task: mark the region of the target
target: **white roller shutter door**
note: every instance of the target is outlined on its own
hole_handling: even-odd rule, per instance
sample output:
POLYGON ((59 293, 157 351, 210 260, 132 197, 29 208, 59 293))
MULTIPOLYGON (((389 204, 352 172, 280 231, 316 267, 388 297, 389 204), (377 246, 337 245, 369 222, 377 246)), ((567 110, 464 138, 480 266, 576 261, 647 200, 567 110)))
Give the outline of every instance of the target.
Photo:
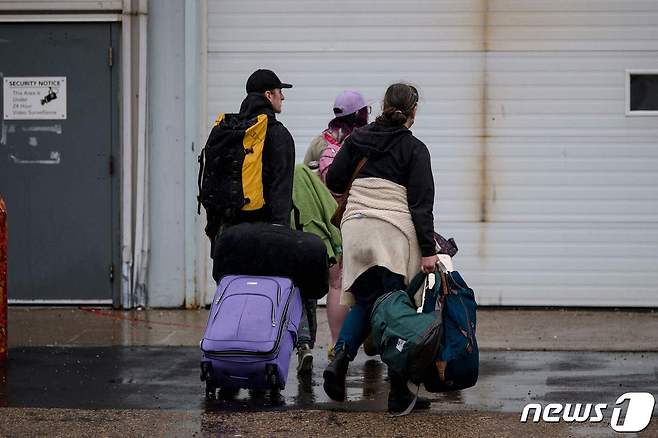
POLYGON ((658 1, 622 1, 493 0, 488 3, 486 107, 487 173, 486 243, 477 243, 486 253, 473 264, 486 303, 597 306, 658 306, 658 117, 625 117, 625 69, 658 67, 658 1))
POLYGON ((218 113, 238 110, 248 73, 260 67, 270 68, 295 87, 287 92, 281 119, 294 136, 299 162, 312 138, 327 126, 334 96, 344 89, 358 89, 371 99, 380 100, 387 85, 400 79, 420 86, 422 102, 413 132, 430 147, 437 190, 435 209, 437 231, 455 237, 461 249, 454 262, 475 289, 482 304, 521 305, 658 305, 658 123, 656 118, 629 118, 624 116, 624 71, 628 68, 658 68, 658 3, 651 1, 426 1, 284 1, 275 3, 262 0, 238 1, 208 0, 208 126, 218 113))

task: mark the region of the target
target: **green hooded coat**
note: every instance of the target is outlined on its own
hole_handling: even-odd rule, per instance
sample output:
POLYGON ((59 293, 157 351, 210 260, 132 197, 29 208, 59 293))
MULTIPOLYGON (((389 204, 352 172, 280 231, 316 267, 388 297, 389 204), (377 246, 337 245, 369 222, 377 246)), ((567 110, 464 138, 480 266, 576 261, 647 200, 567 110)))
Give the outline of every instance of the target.
MULTIPOLYGON (((325 244, 330 258, 335 260, 342 252, 342 243, 340 230, 331 224, 330 220, 337 207, 336 201, 316 173, 303 164, 295 165, 293 185, 293 205, 299 212, 299 222, 304 232, 308 232, 319 236, 325 244)), ((293 229, 296 225, 294 212, 291 221, 293 229)))

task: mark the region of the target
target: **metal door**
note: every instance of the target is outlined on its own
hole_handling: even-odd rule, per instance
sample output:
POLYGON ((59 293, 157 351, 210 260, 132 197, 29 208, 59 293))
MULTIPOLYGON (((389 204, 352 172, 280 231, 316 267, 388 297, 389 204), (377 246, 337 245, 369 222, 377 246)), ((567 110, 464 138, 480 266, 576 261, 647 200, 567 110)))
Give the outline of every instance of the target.
POLYGON ((0 192, 7 204, 9 223, 9 302, 76 303, 112 303, 113 294, 113 266, 116 262, 117 197, 113 172, 113 154, 117 153, 118 126, 116 57, 119 28, 115 23, 2 23, 0 27, 0 67, 2 102, 0 153, 0 192))

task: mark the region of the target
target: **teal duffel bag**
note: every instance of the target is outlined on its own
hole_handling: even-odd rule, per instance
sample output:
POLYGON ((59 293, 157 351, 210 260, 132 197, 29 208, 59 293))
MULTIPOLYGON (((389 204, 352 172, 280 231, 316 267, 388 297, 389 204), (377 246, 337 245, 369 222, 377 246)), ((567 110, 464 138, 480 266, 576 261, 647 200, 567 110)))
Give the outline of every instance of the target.
POLYGON ((473 290, 469 288, 458 272, 448 272, 441 266, 438 275, 418 274, 411 282, 407 291, 397 291, 386 294, 376 301, 371 317, 373 343, 377 346, 383 362, 400 375, 406 377, 415 384, 423 383, 428 392, 439 392, 464 389, 476 384, 479 372, 479 352, 476 337, 476 312, 477 306, 473 290), (422 313, 418 313, 411 297, 423 286, 422 313))
POLYGON ((430 286, 426 275, 421 273, 412 280, 409 291, 402 290, 390 292, 382 296, 375 302, 371 315, 371 332, 373 343, 377 348, 383 362, 398 375, 403 376, 415 384, 420 384, 427 375, 427 370, 433 367, 437 356, 441 339, 442 327, 440 311, 431 311, 419 314, 410 296, 425 283, 425 295, 439 293, 433 290, 437 285, 430 286))

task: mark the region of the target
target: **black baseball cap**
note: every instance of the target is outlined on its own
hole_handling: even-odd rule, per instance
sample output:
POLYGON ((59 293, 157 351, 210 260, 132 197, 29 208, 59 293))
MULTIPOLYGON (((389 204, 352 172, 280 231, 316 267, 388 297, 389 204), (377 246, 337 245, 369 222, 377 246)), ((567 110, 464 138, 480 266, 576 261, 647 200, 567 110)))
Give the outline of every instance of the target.
POLYGON ((282 83, 278 77, 273 71, 265 69, 259 69, 252 73, 249 77, 246 83, 246 93, 257 92, 264 92, 268 90, 272 90, 278 88, 292 88, 292 84, 282 83))

